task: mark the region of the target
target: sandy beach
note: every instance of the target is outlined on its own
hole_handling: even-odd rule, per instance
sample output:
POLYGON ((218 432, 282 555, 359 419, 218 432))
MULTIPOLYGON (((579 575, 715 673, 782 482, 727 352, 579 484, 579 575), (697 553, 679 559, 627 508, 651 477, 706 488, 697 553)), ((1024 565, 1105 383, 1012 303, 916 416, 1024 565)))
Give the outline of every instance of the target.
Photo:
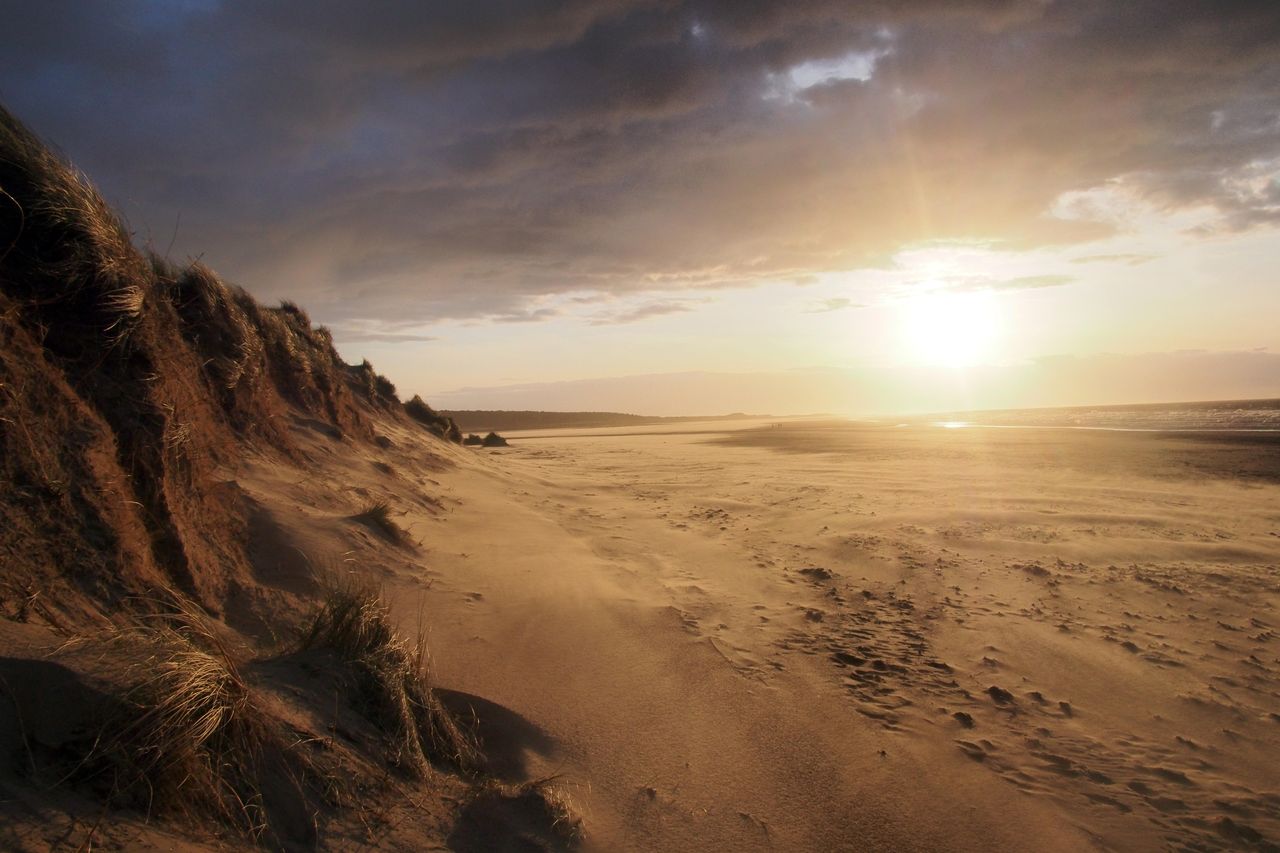
MULTIPOLYGON (((1276 605, 1280 592, 1280 442, 1273 436, 1232 437, 1070 430, 895 428, 847 423, 779 422, 724 428, 526 434, 450 469, 412 468, 406 447, 390 476, 353 457, 342 460, 357 498, 395 496, 419 554, 378 547, 380 573, 405 625, 425 613, 437 681, 464 715, 473 709, 496 765, 512 780, 557 776, 583 815, 592 849, 1054 850, 1271 849, 1280 837, 1280 700, 1276 605), (419 488, 439 496, 410 505, 419 488)), ((377 545, 351 529, 347 549, 377 545)))
POLYGON ((1280 85, 1280 3, 740 3, 700 1, 275 3, 14 3, 0 32, 6 74, 0 102, 0 853, 56 850, 532 853, 1280 851, 1280 85))

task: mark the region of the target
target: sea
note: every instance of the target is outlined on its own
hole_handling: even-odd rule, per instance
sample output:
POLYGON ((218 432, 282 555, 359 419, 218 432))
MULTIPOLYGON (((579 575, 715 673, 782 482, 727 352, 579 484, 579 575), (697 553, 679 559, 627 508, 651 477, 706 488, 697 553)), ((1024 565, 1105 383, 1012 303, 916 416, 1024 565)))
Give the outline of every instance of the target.
POLYGON ((959 428, 970 426, 1073 428, 1115 430, 1223 432, 1247 431, 1258 432, 1280 432, 1280 398, 1247 400, 1218 401, 999 410, 940 413, 928 416, 928 422, 940 427, 959 428))

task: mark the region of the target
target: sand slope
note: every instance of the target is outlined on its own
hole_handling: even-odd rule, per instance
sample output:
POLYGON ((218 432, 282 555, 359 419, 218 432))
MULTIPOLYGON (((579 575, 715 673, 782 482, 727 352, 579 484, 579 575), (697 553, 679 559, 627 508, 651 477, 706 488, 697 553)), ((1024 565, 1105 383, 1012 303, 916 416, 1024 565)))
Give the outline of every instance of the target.
POLYGON ((239 486, 271 511, 297 554, 347 554, 329 570, 372 572, 383 579, 405 625, 429 624, 436 676, 456 709, 474 709, 491 754, 491 771, 511 781, 559 775, 586 819, 590 846, 601 850, 838 849, 1045 850, 1273 849, 1280 832, 1277 601, 1280 590, 1280 496, 1272 443, 1071 431, 876 429, 839 424, 793 424, 756 430, 518 437, 509 450, 455 451, 454 467, 412 431, 388 430, 393 447, 359 451, 318 441, 310 451, 317 478, 267 464, 250 465, 239 486), (394 547, 348 517, 371 499, 388 499, 416 545, 394 547))
POLYGON ((422 543, 419 554, 386 558, 381 568, 406 620, 427 612, 439 679, 445 686, 490 702, 501 712, 492 732, 514 777, 564 774, 599 849, 1266 849, 1279 837, 1275 609, 1280 579, 1280 490, 1264 476, 1267 448, 1242 470, 1238 446, 1097 433, 1020 431, 872 430, 796 424, 766 431, 529 439, 450 471, 397 474, 439 490, 438 505, 403 503, 403 522, 422 543))

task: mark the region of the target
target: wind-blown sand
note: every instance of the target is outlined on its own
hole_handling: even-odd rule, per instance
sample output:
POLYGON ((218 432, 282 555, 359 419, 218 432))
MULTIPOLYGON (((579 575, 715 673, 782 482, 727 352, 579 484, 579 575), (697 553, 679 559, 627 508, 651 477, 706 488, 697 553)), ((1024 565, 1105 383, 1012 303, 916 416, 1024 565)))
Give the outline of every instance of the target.
MULTIPOLYGON (((337 449, 325 465, 344 466, 352 501, 390 495, 420 550, 379 549, 379 568, 407 626, 426 614, 437 677, 455 708, 474 707, 496 771, 512 780, 559 775, 585 819, 591 847, 602 850, 886 850, 1273 849, 1280 836, 1280 614, 1280 437, 1264 435, 1221 437, 1059 430, 884 428, 841 423, 786 423, 743 430, 683 425, 664 431, 513 435, 513 446, 446 470, 413 463, 413 442, 401 434, 381 469, 337 449)), ((263 467, 243 487, 296 500, 292 531, 313 530, 316 552, 333 551, 332 509, 306 503, 321 490, 279 482, 263 467)), ((351 524, 340 530, 349 552, 372 553, 368 531, 351 524)))

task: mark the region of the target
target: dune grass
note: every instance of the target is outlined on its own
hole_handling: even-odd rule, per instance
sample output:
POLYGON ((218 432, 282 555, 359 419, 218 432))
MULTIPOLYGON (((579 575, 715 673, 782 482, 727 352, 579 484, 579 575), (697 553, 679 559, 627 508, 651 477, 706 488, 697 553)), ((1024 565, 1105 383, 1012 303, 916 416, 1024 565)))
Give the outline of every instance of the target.
POLYGON ((84 176, 60 158, 12 114, 0 106, 0 233, 15 235, 0 246, 7 288, 12 295, 31 299, 28 307, 45 307, 59 303, 74 304, 74 315, 88 326, 113 333, 110 338, 122 337, 141 311, 144 295, 137 282, 144 280, 144 267, 123 224, 84 176))
POLYGON ((421 775, 431 761, 440 762, 465 772, 475 771, 482 762, 478 746, 440 702, 429 685, 425 636, 421 631, 412 643, 400 637, 394 628, 386 605, 375 587, 352 580, 332 586, 301 640, 300 650, 327 650, 349 667, 356 679, 355 693, 369 718, 386 734, 391 764, 415 775, 421 775))
POLYGON ((551 776, 525 782, 517 785, 489 784, 480 788, 477 794, 478 798, 491 797, 519 803, 531 812, 535 820, 546 826, 555 837, 572 847, 585 839, 585 827, 565 789, 559 783, 559 777, 551 776))
POLYGON ((363 509, 350 518, 373 529, 389 541, 401 545, 410 545, 411 541, 408 534, 393 518, 390 503, 384 500, 378 500, 370 503, 363 509))
POLYGON ((437 412, 419 396, 415 396, 403 404, 404 411, 409 417, 423 425, 433 434, 441 438, 454 443, 461 443, 463 437, 456 424, 449 418, 437 412))
POLYGON ((123 652, 125 688, 117 711, 106 722, 86 760, 71 774, 100 785, 106 781, 108 801, 142 807, 146 812, 167 811, 204 816, 257 840, 271 834, 272 805, 305 800, 303 784, 309 768, 301 755, 288 749, 270 717, 262 711, 232 654, 196 605, 180 601, 174 611, 140 619, 136 625, 114 630, 108 644, 123 652))
MULTIPOLYGON (((110 805, 210 822, 268 846, 307 837, 315 828, 298 816, 310 814, 336 782, 262 704, 236 656, 198 605, 181 600, 108 635, 100 658, 120 686, 82 758, 64 778, 96 792, 110 805)), ((429 685, 425 635, 408 642, 395 631, 386 605, 375 587, 352 580, 330 587, 313 617, 307 621, 293 654, 328 654, 343 696, 383 737, 372 748, 387 764, 413 778, 423 778, 433 762, 473 776, 484 764, 476 741, 443 706, 429 685)), ((76 640, 67 647, 83 647, 86 640, 76 640)))

